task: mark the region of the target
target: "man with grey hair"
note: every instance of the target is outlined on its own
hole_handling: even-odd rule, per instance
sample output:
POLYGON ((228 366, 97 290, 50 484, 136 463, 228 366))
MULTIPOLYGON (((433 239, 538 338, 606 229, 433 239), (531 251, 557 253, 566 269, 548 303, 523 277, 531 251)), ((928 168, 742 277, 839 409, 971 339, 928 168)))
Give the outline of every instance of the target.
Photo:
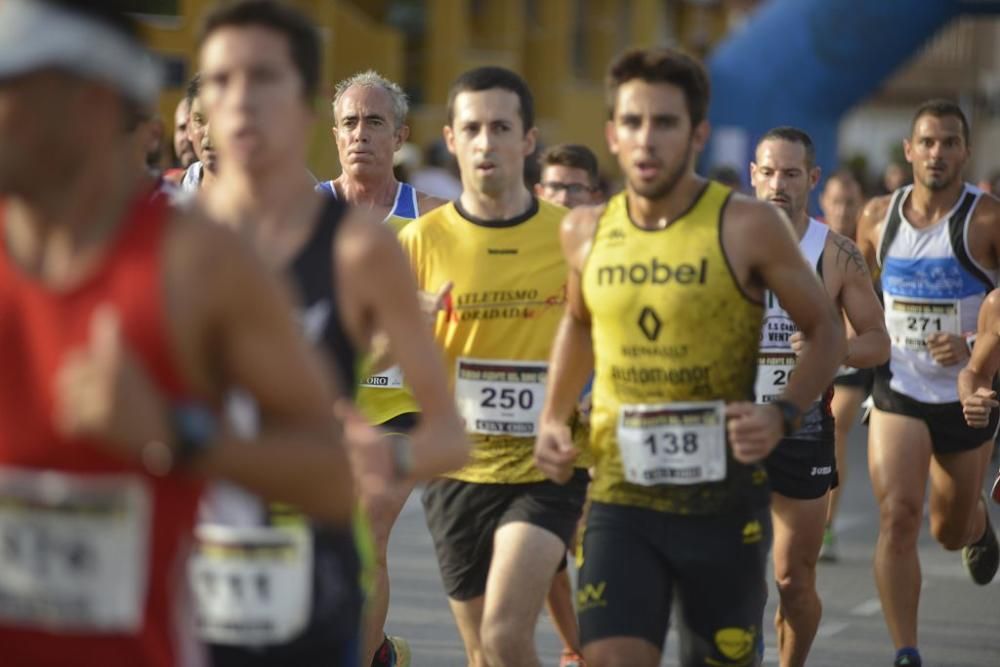
MULTIPOLYGON (((342 171, 337 179, 319 184, 318 189, 358 207, 369 208, 398 232, 412 220, 446 202, 417 191, 409 184, 398 182, 393 173, 393 155, 407 140, 410 130, 405 124, 408 107, 407 98, 400 86, 369 69, 337 83, 333 103, 334 123, 333 130, 342 171)), ((389 597, 389 580, 387 570, 387 549, 390 532, 411 490, 410 484, 377 497, 362 497, 362 504, 369 519, 376 546, 376 569, 365 621, 363 655, 375 667, 409 665, 410 648, 403 639, 384 635, 389 597)), ((418 404, 403 383, 402 373, 395 367, 366 377, 358 390, 356 402, 366 418, 393 434, 405 435, 415 427, 419 411, 418 404)))

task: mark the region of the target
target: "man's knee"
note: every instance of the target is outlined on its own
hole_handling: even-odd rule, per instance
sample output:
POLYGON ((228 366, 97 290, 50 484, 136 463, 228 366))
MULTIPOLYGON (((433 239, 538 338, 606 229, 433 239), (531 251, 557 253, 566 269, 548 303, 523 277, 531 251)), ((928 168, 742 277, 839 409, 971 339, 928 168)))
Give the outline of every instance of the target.
POLYGON ((525 651, 534 652, 534 646, 533 625, 525 624, 522 619, 502 619, 485 617, 480 633, 480 638, 483 652, 489 665, 498 667, 510 665, 517 665, 524 662, 525 651))
POLYGON ((786 568, 776 573, 776 586, 778 590, 782 606, 787 610, 792 610, 807 603, 816 597, 815 586, 815 565, 810 566, 803 563, 794 567, 786 568))
POLYGON ((921 503, 905 500, 898 500, 886 499, 880 505, 880 533, 890 544, 903 548, 915 545, 918 537, 923 513, 921 503))

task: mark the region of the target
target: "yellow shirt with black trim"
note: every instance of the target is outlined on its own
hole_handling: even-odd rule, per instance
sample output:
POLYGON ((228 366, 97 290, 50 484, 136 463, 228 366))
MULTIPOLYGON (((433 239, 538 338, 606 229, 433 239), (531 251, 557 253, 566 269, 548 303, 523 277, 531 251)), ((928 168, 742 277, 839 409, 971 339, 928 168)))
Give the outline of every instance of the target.
POLYGON ((438 314, 433 335, 444 350, 449 381, 473 444, 470 464, 445 476, 472 483, 530 483, 546 479, 533 463, 534 428, 529 415, 537 416, 543 397, 550 349, 565 306, 567 269, 560 247, 559 226, 567 209, 534 198, 527 213, 506 221, 477 221, 453 202, 423 216, 402 231, 399 238, 414 267, 419 289, 433 293, 449 280, 454 283, 448 308, 438 314))
POLYGON ((595 369, 591 423, 591 448, 596 461, 596 476, 590 487, 593 501, 634 506, 672 513, 701 514, 717 513, 737 504, 767 502, 766 474, 760 466, 737 463, 726 445, 726 475, 721 481, 686 484, 639 485, 625 481, 617 432, 621 405, 655 405, 679 402, 752 400, 763 308, 743 295, 721 245, 722 216, 731 190, 710 181, 686 212, 663 229, 650 230, 637 227, 630 219, 625 192, 611 198, 602 214, 583 273, 583 296, 591 313, 595 369))

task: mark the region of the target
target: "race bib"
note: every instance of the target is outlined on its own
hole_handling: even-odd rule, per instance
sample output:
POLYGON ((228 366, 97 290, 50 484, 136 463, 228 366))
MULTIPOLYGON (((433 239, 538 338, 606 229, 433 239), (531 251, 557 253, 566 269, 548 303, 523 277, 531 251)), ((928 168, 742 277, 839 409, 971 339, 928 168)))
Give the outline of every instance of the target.
POLYGON ((724 401, 709 401, 650 405, 623 405, 620 409, 617 430, 617 437, 625 480, 642 486, 667 485, 686 485, 723 480, 726 475, 726 445, 724 401))
POLYGON ((381 373, 372 375, 368 377, 359 384, 363 387, 385 389, 397 389, 403 387, 403 374, 400 366, 394 366, 381 373))
POLYGON ((467 432, 491 435, 507 435, 521 437, 536 437, 538 418, 544 401, 547 366, 546 362, 528 362, 459 358, 456 363, 455 393, 459 414, 463 417, 467 432))
POLYGON ((760 404, 768 403, 779 398, 784 391, 793 373, 797 360, 795 354, 790 351, 779 351, 775 352, 761 351, 758 357, 758 365, 755 386, 756 402, 760 404))
POLYGON ((152 505, 149 489, 141 478, 131 475, 85 475, 6 468, 0 470, 0 623, 57 632, 134 634, 141 629, 148 582, 149 538, 152 505))
POLYGON ((938 300, 903 298, 894 298, 885 310, 887 328, 894 346, 913 351, 927 351, 926 337, 931 334, 941 332, 957 335, 961 334, 959 302, 954 300, 938 300))
POLYGON ((196 545, 189 564, 189 576, 196 603, 196 618, 201 638, 210 643, 237 645, 266 645, 289 642, 307 627, 312 605, 312 538, 308 528, 232 527, 215 524, 201 524, 196 529, 196 545))

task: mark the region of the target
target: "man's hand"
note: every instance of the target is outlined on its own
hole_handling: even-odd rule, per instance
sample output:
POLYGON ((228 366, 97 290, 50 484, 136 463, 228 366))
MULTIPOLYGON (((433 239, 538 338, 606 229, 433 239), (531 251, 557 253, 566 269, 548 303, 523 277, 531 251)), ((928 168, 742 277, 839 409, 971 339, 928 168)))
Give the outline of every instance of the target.
POLYGON ((172 437, 166 402, 146 372, 128 349, 121 330, 120 315, 111 305, 100 305, 91 316, 89 341, 86 345, 68 352, 57 375, 55 391, 56 425, 65 436, 89 438, 109 447, 124 458, 136 458, 146 444, 155 441, 168 443, 172 437))
POLYGON ((750 464, 764 459, 774 448, 783 436, 784 430, 782 415, 776 407, 768 405, 759 405, 748 402, 729 403, 726 408, 728 439, 733 450, 734 458, 741 463, 750 464))
POLYGON ((789 343, 792 350, 795 353, 796 357, 801 357, 806 348, 807 342, 804 335, 801 331, 797 331, 789 337, 789 343))
POLYGON ((935 362, 942 366, 951 366, 963 363, 969 358, 969 351, 965 338, 962 336, 941 332, 928 335, 926 339, 928 350, 935 362))
POLYGON ((418 292, 418 296, 421 310, 426 317, 431 327, 435 325, 438 312, 445 310, 449 301, 451 292, 453 285, 453 281, 447 281, 440 287, 436 293, 424 292, 418 292))
POLYGON ((398 477, 391 439, 382 431, 369 423, 348 399, 340 399, 335 404, 334 411, 337 418, 343 425, 343 445, 348 455, 359 494, 362 498, 375 498, 388 493, 398 477))
POLYGON ((962 403, 963 411, 967 424, 973 428, 985 428, 989 423, 991 413, 993 409, 997 408, 1000 404, 997 400, 997 393, 989 388, 981 387, 973 394, 967 397, 962 403))
POLYGON ((573 442, 570 428, 564 424, 541 424, 535 444, 534 457, 536 465, 549 479, 560 484, 564 484, 572 478, 574 464, 579 454, 573 442))

